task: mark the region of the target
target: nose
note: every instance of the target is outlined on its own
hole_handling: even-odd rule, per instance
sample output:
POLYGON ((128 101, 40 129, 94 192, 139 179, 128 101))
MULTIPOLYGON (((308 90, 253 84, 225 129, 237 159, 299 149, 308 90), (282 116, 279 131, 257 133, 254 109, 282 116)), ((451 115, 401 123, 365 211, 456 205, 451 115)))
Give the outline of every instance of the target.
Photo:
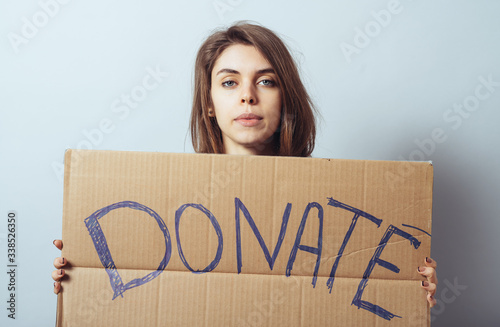
POLYGON ((243 97, 241 100, 241 104, 242 103, 254 104, 254 99, 251 97, 245 97, 247 96, 243 97))
POLYGON ((255 105, 257 102, 257 98, 254 87, 251 85, 248 86, 243 88, 242 94, 241 97, 241 103, 243 104, 247 103, 245 104, 255 105))

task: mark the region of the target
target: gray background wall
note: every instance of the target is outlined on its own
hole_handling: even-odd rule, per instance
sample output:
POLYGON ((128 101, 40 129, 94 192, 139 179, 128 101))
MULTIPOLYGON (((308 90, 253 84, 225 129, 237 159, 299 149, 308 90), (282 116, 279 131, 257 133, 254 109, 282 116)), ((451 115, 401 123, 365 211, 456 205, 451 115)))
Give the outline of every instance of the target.
MULTIPOLYGON (((280 33, 292 48, 301 68, 304 80, 322 114, 322 121, 314 157, 396 160, 433 160, 435 170, 432 256, 439 262, 438 306, 432 310, 433 326, 495 326, 500 320, 500 314, 495 301, 500 290, 498 279, 499 220, 500 108, 500 2, 484 0, 438 1, 423 0, 321 1, 317 2, 245 0, 169 1, 106 1, 30 0, 20 2, 3 0, 0 4, 0 231, 2 267, 6 267, 6 220, 8 209, 18 212, 18 320, 9 320, 2 300, 0 322, 2 326, 53 326, 55 319, 56 298, 52 293, 52 260, 60 253, 52 246, 52 240, 61 236, 62 196, 61 165, 65 148, 87 147, 98 149, 174 152, 193 152, 187 133, 191 96, 191 81, 195 52, 203 39, 214 28, 244 19, 256 21, 280 33), (140 94, 143 78, 152 70, 161 70, 155 87, 140 94), (123 103, 121 96, 136 92, 130 105, 123 103), (392 8, 390 17, 379 14, 392 8)), ((0 275, 0 300, 7 299, 7 275, 0 275)))

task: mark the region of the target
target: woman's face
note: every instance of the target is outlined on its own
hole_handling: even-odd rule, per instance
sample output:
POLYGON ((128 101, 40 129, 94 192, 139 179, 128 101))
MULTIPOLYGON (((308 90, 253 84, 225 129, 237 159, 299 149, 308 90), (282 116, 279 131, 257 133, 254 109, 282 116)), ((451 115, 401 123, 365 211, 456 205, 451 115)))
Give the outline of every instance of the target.
POLYGON ((274 141, 273 137, 280 125, 281 109, 282 104, 280 87, 278 86, 275 72, 269 63, 255 47, 240 44, 231 46, 224 50, 217 60, 211 73, 211 95, 214 115, 221 130, 225 153, 232 154, 273 154, 274 141))

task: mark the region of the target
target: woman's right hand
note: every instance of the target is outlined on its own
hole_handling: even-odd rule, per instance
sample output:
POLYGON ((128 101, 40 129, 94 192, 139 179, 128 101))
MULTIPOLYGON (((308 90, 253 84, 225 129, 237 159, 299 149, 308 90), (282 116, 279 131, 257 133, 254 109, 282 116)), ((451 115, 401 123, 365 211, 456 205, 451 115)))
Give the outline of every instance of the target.
MULTIPOLYGON (((61 291, 61 282, 60 282, 65 273, 64 269, 62 269, 67 263, 66 259, 62 257, 59 257, 55 259, 53 264, 56 269, 52 273, 52 277, 54 280, 54 293, 57 294, 61 291)), ((54 240, 53 243, 59 250, 61 250, 63 246, 62 240, 54 240)))

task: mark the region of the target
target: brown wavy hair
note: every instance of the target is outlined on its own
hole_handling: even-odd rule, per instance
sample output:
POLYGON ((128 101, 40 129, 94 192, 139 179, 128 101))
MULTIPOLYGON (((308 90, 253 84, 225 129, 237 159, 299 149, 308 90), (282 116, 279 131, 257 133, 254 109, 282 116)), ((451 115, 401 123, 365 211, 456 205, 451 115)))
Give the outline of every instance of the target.
POLYGON ((316 131, 315 108, 300 78, 297 67, 288 49, 282 40, 271 30, 262 26, 243 22, 239 22, 226 29, 217 31, 210 35, 201 46, 196 57, 195 67, 193 101, 190 126, 191 137, 194 150, 198 153, 224 153, 222 134, 215 117, 210 117, 208 111, 212 105, 211 94, 211 74, 216 61, 225 49, 232 45, 238 44, 254 46, 268 61, 276 72, 282 99, 281 123, 273 139, 279 140, 276 144, 275 154, 282 156, 293 156, 306 157, 310 156, 314 148, 316 131))

